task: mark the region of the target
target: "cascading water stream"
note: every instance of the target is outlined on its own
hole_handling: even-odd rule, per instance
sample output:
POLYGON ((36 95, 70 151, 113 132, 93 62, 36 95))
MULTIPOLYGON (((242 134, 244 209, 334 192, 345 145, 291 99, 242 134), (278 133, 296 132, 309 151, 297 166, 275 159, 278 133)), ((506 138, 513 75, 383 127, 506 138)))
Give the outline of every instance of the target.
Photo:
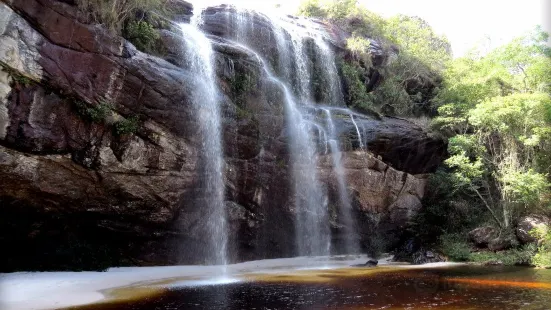
POLYGON ((339 218, 341 219, 343 226, 343 230, 345 233, 344 248, 345 254, 354 254, 359 252, 359 245, 355 237, 356 229, 356 224, 354 220, 352 207, 349 195, 347 189, 344 169, 342 161, 342 154, 339 145, 336 131, 331 112, 329 109, 323 109, 326 115, 327 124, 329 136, 329 143, 333 162, 333 166, 337 181, 340 205, 339 212, 339 218))
POLYGON ((335 56, 333 52, 327 44, 321 38, 317 37, 316 38, 315 42, 322 59, 321 61, 324 71, 327 75, 329 82, 329 94, 330 92, 329 101, 330 105, 335 106, 344 106, 344 96, 341 88, 340 81, 340 77, 338 76, 338 72, 335 61, 335 56))
POLYGON ((364 148, 361 134, 357 124, 355 120, 354 121, 354 116, 351 114, 349 114, 350 118, 352 122, 355 127, 359 144, 360 149, 362 149, 364 148))
POLYGON ((192 98, 201 144, 200 157, 201 161, 201 175, 205 177, 202 186, 202 199, 206 223, 205 232, 208 239, 208 248, 205 252, 205 259, 206 263, 223 265, 227 264, 227 223, 224 199, 223 163, 221 128, 221 122, 219 102, 219 94, 215 78, 214 63, 214 55, 210 40, 197 28, 201 20, 194 19, 191 24, 181 24, 181 28, 184 35, 185 45, 185 52, 183 56, 190 72, 194 76, 195 84, 193 88, 192 98))
POLYGON ((250 37, 252 32, 251 13, 246 10, 237 10, 237 18, 231 20, 235 40, 257 57, 262 64, 265 75, 282 88, 285 98, 285 111, 292 170, 296 218, 295 222, 297 251, 298 255, 329 255, 331 242, 327 209, 327 197, 317 176, 317 152, 312 133, 319 125, 310 123, 299 107, 308 104, 310 97, 310 72, 307 66, 307 61, 302 42, 304 37, 298 27, 273 18, 269 19, 277 42, 279 63, 279 67, 274 69, 280 72, 281 77, 277 77, 273 72, 270 65, 255 51, 249 46, 254 46, 253 42, 248 41, 256 39, 250 37), (298 98, 294 96, 290 90, 293 84, 291 79, 294 75, 298 80, 298 98), (292 44, 287 44, 289 35, 292 39, 292 44), (294 64, 294 70, 284 66, 294 64))
MULTIPOLYGON (((336 107, 345 105, 333 52, 323 38, 323 31, 319 31, 319 26, 306 19, 295 19, 269 14, 264 14, 236 7, 226 10, 229 33, 233 40, 256 56, 262 65, 265 77, 283 90, 285 104, 286 132, 288 137, 295 215, 295 230, 298 255, 329 255, 331 247, 331 233, 329 227, 328 200, 325 188, 318 180, 318 146, 323 145, 319 152, 328 153, 330 147, 333 154, 334 168, 338 180, 341 211, 340 217, 345 224, 348 236, 353 236, 355 227, 352 217, 338 142, 330 113, 327 121, 332 124, 328 131, 318 123, 315 112, 311 108, 314 100, 336 107), (267 60, 258 54, 267 55, 273 52, 262 38, 269 31, 270 35, 267 39, 276 44, 277 55, 271 54, 267 60), (320 97, 314 90, 313 85, 323 89, 324 95, 320 97), (257 28, 267 26, 271 29, 265 32, 265 28, 257 28)), ((346 241, 345 250, 349 253, 357 252, 358 246, 355 241, 346 241)), ((357 124, 351 114, 361 148, 363 143, 357 124)), ((205 141, 205 148, 209 153, 218 146, 208 146, 212 141, 205 141)), ((213 236, 213 243, 228 242, 213 236)), ((214 169, 213 175, 221 175, 221 171, 214 169)), ((221 167, 221 159, 219 164, 213 164, 212 168, 221 167)), ((216 199, 223 205, 223 190, 220 199, 216 199)), ((202 71, 211 75, 212 68, 202 71)), ((215 184, 214 177, 209 177, 210 183, 215 184)), ((212 124, 214 128, 219 128, 220 124, 212 124)), ((207 131, 207 126, 203 125, 202 130, 207 131)), ((219 197, 218 192, 212 197, 219 197)))

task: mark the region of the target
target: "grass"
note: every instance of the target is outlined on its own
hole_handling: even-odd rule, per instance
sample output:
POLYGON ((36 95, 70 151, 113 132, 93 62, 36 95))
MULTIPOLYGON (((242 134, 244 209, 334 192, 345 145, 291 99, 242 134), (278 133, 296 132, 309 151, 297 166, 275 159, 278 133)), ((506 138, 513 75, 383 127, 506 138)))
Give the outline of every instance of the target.
POLYGON ((471 253, 469 257, 469 261, 477 263, 486 263, 499 262, 505 265, 511 266, 512 265, 532 265, 532 259, 534 255, 535 251, 535 245, 526 245, 524 247, 497 252, 486 251, 480 252, 475 252, 471 253))
POLYGON ((529 244, 519 247, 503 251, 494 252, 490 251, 485 251, 473 252, 473 248, 469 244, 461 235, 455 234, 449 234, 447 235, 443 235, 440 239, 440 248, 443 254, 453 261, 471 262, 484 264, 493 263, 497 263, 505 265, 534 265, 533 260, 536 254, 536 244, 529 244))

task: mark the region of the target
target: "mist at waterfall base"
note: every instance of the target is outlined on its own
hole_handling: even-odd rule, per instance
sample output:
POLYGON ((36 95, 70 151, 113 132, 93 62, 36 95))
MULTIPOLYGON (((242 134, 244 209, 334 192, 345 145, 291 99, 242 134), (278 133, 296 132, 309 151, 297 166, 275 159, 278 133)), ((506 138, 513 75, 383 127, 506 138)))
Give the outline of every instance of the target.
MULTIPOLYGON (((520 267, 451 265, 447 266, 388 267, 369 269, 356 268, 321 270, 292 270, 286 269, 258 270, 254 273, 244 277, 239 281, 229 282, 204 281, 190 279, 172 284, 165 281, 166 288, 145 298, 130 299, 125 302, 108 302, 100 304, 69 308, 75 310, 143 310, 156 309, 160 310, 179 309, 536 309, 547 310, 551 301, 551 270, 540 270, 520 267)), ((123 292, 113 291, 111 295, 124 295, 123 292)))
MULTIPOLYGON (((281 93, 285 122, 284 137, 288 145, 292 195, 291 200, 294 216, 295 256, 329 255, 336 252, 336 245, 332 243, 331 220, 340 221, 345 237, 338 246, 340 253, 357 254, 361 252, 357 230, 343 168, 339 136, 333 119, 334 115, 346 115, 354 124, 359 145, 363 147, 361 133, 354 119, 355 113, 345 107, 342 88, 336 65, 336 57, 327 40, 327 35, 318 25, 307 19, 292 19, 286 16, 265 14, 240 8, 229 7, 223 19, 232 43, 257 58, 262 67, 260 74, 281 93), (332 215, 330 210, 327 185, 320 182, 318 174, 318 159, 319 155, 328 155, 332 157, 334 179, 338 185, 338 204, 332 215), (276 55, 266 55, 252 19, 260 17, 268 23, 277 47, 276 55)), ((202 29, 204 12, 197 8, 189 24, 181 24, 185 44, 182 58, 188 72, 196 78, 193 87, 192 101, 200 139, 201 169, 198 173, 202 180, 195 203, 200 205, 206 225, 196 228, 195 235, 204 236, 203 244, 186 249, 200 256, 203 263, 223 265, 229 263, 231 257, 228 233, 228 212, 224 200, 224 164, 221 110, 222 98, 215 72, 217 64, 213 55, 213 48, 208 35, 202 29)))

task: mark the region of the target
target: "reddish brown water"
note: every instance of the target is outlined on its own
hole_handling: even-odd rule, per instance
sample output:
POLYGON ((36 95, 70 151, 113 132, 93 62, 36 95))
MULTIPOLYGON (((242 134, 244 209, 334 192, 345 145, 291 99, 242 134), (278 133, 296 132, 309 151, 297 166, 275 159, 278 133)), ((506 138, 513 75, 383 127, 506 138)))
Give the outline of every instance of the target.
POLYGON ((350 274, 341 272, 318 272, 314 277, 312 272, 299 277, 277 276, 256 277, 250 281, 223 285, 215 285, 170 289, 153 297, 122 303, 112 303, 71 308, 81 310, 130 310, 223 309, 514 309, 547 310, 551 309, 551 270, 540 270, 516 267, 489 267, 461 266, 438 269, 388 270, 383 272, 350 274))

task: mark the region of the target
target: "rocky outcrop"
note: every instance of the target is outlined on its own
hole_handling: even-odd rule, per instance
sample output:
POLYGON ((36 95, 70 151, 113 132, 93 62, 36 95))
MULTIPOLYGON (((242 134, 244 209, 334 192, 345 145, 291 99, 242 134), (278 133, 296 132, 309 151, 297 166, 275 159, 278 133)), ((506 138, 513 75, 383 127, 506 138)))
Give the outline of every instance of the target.
POLYGON ((488 246, 489 243, 493 240, 497 238, 499 234, 499 232, 496 228, 489 226, 485 226, 483 227, 479 227, 475 229, 474 229, 468 233, 469 238, 475 245, 479 247, 483 247, 488 246))
MULTIPOLYGON (((11 251, 10 256, 3 256, 1 265, 4 270, 31 269, 99 268, 116 265, 200 263, 203 240, 200 229, 206 208, 202 208, 200 139, 197 135, 189 97, 195 82, 178 59, 179 34, 167 31, 164 40, 175 48, 162 58, 141 53, 125 40, 85 21, 72 5, 54 0, 12 1, 0 3, 0 197, 0 246, 11 251), (136 131, 119 133, 117 126, 131 120, 136 122, 136 131)), ((218 79, 224 94, 223 107, 226 201, 230 222, 233 261, 294 255, 294 231, 289 158, 280 93, 262 73, 257 57, 219 37, 214 38, 218 79), (255 85, 243 94, 237 86, 244 73, 254 79, 255 85)), ((376 232, 392 243, 421 205, 427 173, 433 171, 445 155, 445 143, 429 135, 412 123, 397 118, 381 118, 368 115, 356 118, 365 129, 364 144, 370 152, 360 148, 353 124, 343 117, 339 126, 349 191, 364 243, 376 232)), ((319 167, 320 177, 328 186, 330 205, 338 201, 330 155, 320 151, 319 167)), ((332 223, 337 241, 341 238, 339 218, 332 223)))
POLYGON ((443 262, 447 261, 447 258, 436 250, 423 246, 419 240, 415 238, 410 238, 401 243, 396 249, 393 257, 393 261, 398 262, 407 262, 416 265, 418 265, 430 263, 443 262))
POLYGON ((546 231, 551 228, 551 219, 545 216, 541 215, 531 215, 523 217, 519 220, 516 230, 516 235, 519 241, 524 244, 529 243, 534 243, 538 240, 530 233, 535 229, 540 229, 546 231))

